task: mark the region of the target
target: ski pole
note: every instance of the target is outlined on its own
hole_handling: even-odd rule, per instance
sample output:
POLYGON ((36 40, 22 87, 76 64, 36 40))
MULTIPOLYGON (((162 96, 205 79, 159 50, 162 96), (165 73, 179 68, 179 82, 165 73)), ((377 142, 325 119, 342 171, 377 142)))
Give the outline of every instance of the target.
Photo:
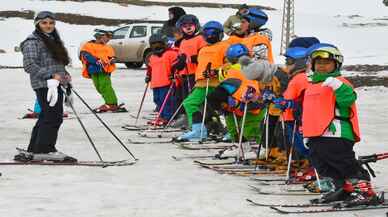
POLYGON ((266 149, 265 151, 266 161, 268 161, 269 155, 269 108, 270 110, 269 106, 267 111, 268 113, 268 117, 266 118, 265 129, 265 135, 266 133, 265 140, 266 149))
POLYGON ((149 84, 149 82, 148 82, 145 87, 145 88, 141 101, 136 117, 135 124, 134 124, 136 127, 141 111, 143 106, 144 100, 146 96, 148 90, 149 84))
POLYGON ((100 122, 110 133, 119 143, 136 161, 138 160, 126 146, 118 137, 109 127, 97 114, 76 91, 75 91, 73 87, 72 90, 73 92, 81 101, 95 116, 100 122))
POLYGON ((183 101, 182 101, 177 109, 171 117, 168 122, 164 128, 168 128, 171 124, 172 122, 178 114, 183 105, 183 101))
POLYGON ((238 136, 240 136, 240 134, 238 122, 237 118, 235 113, 233 111, 233 117, 236 130, 238 136))
POLYGON ((291 167, 292 161, 292 157, 294 149, 295 141, 295 137, 297 125, 296 119, 294 122, 292 134, 291 144, 290 151, 288 159, 287 172, 287 176, 286 180, 288 181, 290 179, 291 167))
POLYGON ((318 173, 316 169, 314 167, 314 170, 316 177, 318 185, 319 191, 322 192, 322 188, 320 178, 318 173))
POLYGON ((157 122, 158 122, 163 111, 164 110, 168 100, 171 94, 174 84, 174 82, 172 82, 164 99, 159 111, 155 120, 154 126, 156 129, 157 122))
MULTIPOLYGON (((209 86, 210 78, 208 78, 210 77, 206 78, 206 84, 205 97, 203 113, 202 121, 201 125, 200 134, 200 140, 202 143, 203 139, 203 130, 205 123, 206 116, 207 102, 207 97, 209 89, 209 86)), ((210 73, 211 67, 211 63, 209 62, 206 69, 208 73, 210 73)))
POLYGON ((239 136, 239 144, 238 146, 240 150, 239 153, 240 153, 241 150, 242 158, 242 160, 245 160, 244 150, 242 144, 243 137, 245 124, 247 111, 248 106, 248 102, 247 101, 244 107, 243 118, 241 124, 241 128, 239 136))
MULTIPOLYGON (((263 139, 264 141, 265 132, 263 128, 262 134, 260 139, 260 143, 257 151, 257 157, 256 159, 255 170, 259 169, 258 168, 258 161, 259 163, 261 149, 263 145, 263 139)), ((263 122, 263 126, 266 127, 265 125, 266 123, 266 119, 270 118, 269 117, 268 107, 267 105, 266 110, 265 116, 263 122)))
MULTIPOLYGON (((104 163, 104 159, 103 161, 102 157, 96 147, 92 139, 83 123, 80 118, 71 101, 66 102, 68 103, 80 125, 83 130, 83 131, 87 137, 91 145, 98 157, 101 162, 104 163)), ((64 91, 67 96, 71 95, 70 94, 71 89, 67 89, 64 91)), ((72 87, 67 87, 70 88, 72 87)))

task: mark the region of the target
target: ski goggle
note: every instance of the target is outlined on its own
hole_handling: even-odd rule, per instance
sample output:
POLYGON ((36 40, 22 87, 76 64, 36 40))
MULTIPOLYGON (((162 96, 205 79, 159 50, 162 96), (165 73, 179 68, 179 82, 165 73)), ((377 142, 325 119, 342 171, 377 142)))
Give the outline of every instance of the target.
POLYGON ((326 51, 322 51, 318 50, 319 51, 316 51, 311 54, 311 58, 314 59, 318 58, 325 59, 334 59, 332 54, 326 51))
POLYGON ((41 11, 43 12, 39 12, 36 17, 35 20, 40 20, 48 18, 50 18, 54 20, 56 19, 55 14, 49 11, 41 11))

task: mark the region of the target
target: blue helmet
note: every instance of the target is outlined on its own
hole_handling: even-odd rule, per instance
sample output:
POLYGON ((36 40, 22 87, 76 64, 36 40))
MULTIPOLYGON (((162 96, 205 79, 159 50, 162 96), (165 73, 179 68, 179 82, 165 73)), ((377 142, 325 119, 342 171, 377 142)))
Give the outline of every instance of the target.
POLYGON ((202 29, 204 39, 208 42, 208 43, 213 44, 222 40, 224 36, 223 27, 223 25, 217 21, 208 21, 203 27, 203 31, 202 29))
POLYGON ((293 39, 288 46, 288 48, 297 47, 309 48, 310 47, 316 44, 320 43, 319 39, 315 37, 298 37, 294 39, 293 39))
POLYGON ((294 59, 294 60, 298 59, 302 59, 307 58, 308 55, 307 54, 308 49, 303 47, 292 47, 287 49, 285 54, 284 55, 285 57, 294 59))
POLYGON ((227 48, 226 56, 229 62, 234 63, 236 63, 241 56, 248 56, 249 54, 249 50, 245 45, 241 44, 236 44, 229 46, 228 50, 227 48))
POLYGON ((265 25, 268 20, 268 16, 265 12, 258 8, 249 8, 249 10, 248 14, 244 15, 243 17, 249 21, 251 30, 252 29, 259 28, 264 25, 265 25))

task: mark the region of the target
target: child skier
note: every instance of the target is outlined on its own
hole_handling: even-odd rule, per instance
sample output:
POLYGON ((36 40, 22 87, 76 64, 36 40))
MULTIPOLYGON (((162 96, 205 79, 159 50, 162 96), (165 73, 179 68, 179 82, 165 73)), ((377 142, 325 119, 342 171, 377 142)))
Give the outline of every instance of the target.
MULTIPOLYGON (((239 133, 241 129, 241 125, 244 124, 243 137, 244 141, 252 141, 256 143, 260 142, 261 135, 260 122, 264 119, 265 110, 262 110, 263 106, 262 102, 256 101, 260 96, 259 82, 246 79, 240 70, 240 65, 238 61, 240 57, 249 55, 249 51, 248 48, 241 44, 230 45, 226 53, 229 64, 227 71, 222 73, 223 80, 220 85, 216 87, 214 91, 208 96, 209 108, 217 110, 221 110, 226 114, 225 116, 227 128, 232 140, 237 142, 239 139, 239 133), (244 115, 244 107, 248 105, 245 121, 246 122, 242 123, 242 118, 244 115)), ((237 157, 240 153, 238 148, 225 150, 217 157, 237 157)), ((247 146, 243 153, 244 153, 244 159, 256 159, 256 153, 251 150, 250 146, 247 146)))
POLYGON ((175 81, 170 81, 171 70, 172 62, 176 59, 178 54, 177 50, 172 49, 167 47, 167 37, 160 34, 155 34, 150 37, 149 42, 152 52, 152 54, 149 60, 149 65, 145 81, 151 83, 151 87, 153 90, 153 94, 154 102, 157 106, 160 117, 156 120, 147 123, 154 125, 162 126, 168 123, 174 111, 175 103, 175 98, 173 97, 174 87, 170 85, 175 81))
POLYGON ((183 103, 187 116, 189 124, 192 130, 178 137, 178 141, 198 141, 207 138, 207 129, 202 123, 203 115, 200 109, 204 102, 207 94, 211 93, 214 89, 219 84, 217 71, 224 63, 224 59, 226 51, 229 46, 229 43, 220 40, 224 37, 222 24, 216 21, 210 21, 203 26, 203 36, 208 45, 200 50, 198 57, 198 66, 195 75, 195 87, 192 93, 185 99, 183 103))
POLYGON ((379 204, 379 200, 371 186, 369 173, 362 167, 356 159, 353 149, 354 144, 360 141, 360 134, 358 122, 357 108, 355 103, 357 96, 350 82, 341 76, 340 70, 343 63, 343 56, 336 46, 320 45, 313 47, 310 53, 311 66, 312 74, 310 78, 311 84, 306 88, 303 103, 303 113, 302 118, 303 132, 303 136, 308 139, 308 145, 310 149, 310 154, 313 165, 317 170, 321 177, 330 177, 336 190, 325 195, 321 198, 313 201, 326 203, 334 201, 343 200, 346 206, 369 205, 379 204))
POLYGON ((94 34, 95 40, 92 40, 86 43, 81 47, 80 54, 80 59, 83 64, 83 69, 82 76, 93 80, 94 85, 97 90, 102 96, 105 102, 105 104, 94 110, 96 112, 100 113, 105 112, 125 112, 126 109, 118 105, 118 101, 114 90, 112 86, 111 75, 116 68, 114 61, 115 56, 113 48, 109 45, 107 45, 112 36, 112 32, 98 29, 96 29, 94 34))

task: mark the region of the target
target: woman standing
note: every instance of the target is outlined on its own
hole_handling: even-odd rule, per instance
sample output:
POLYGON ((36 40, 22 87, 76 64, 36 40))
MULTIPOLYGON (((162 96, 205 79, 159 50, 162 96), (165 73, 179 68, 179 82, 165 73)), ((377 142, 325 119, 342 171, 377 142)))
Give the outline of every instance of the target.
POLYGON ((69 84, 71 78, 65 67, 70 61, 67 51, 55 27, 55 15, 51 12, 47 11, 39 12, 34 21, 35 29, 33 33, 24 40, 21 44, 21 48, 23 55, 23 63, 24 69, 30 76, 31 85, 36 94, 38 102, 42 110, 36 123, 33 129, 27 152, 20 153, 13 158, 16 160, 22 161, 35 160, 75 161, 77 160, 58 151, 55 147, 59 129, 63 121, 63 102, 64 94, 60 86, 69 84))

